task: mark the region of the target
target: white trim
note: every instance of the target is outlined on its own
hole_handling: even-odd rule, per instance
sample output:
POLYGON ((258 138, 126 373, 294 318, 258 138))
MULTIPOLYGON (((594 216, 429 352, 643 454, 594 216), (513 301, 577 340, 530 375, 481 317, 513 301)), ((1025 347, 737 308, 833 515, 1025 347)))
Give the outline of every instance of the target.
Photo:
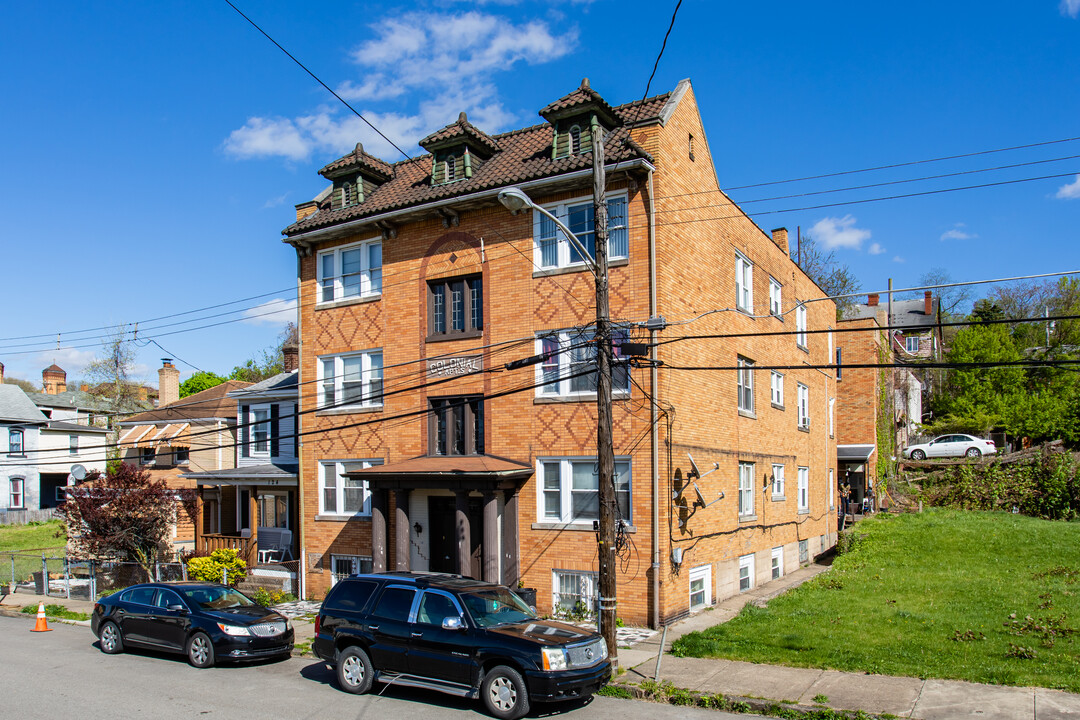
POLYGON ((740 518, 754 515, 755 493, 755 479, 756 467, 755 463, 739 461, 737 513, 740 518))
POLYGON ((357 298, 381 297, 382 289, 382 237, 373 237, 322 251, 316 254, 316 276, 315 280, 316 306, 329 305, 335 302, 357 298), (344 274, 342 264, 342 254, 359 249, 361 257, 360 269, 351 275, 357 277, 357 293, 352 295, 345 295, 344 274), (372 279, 376 269, 370 264, 371 248, 379 245, 378 285, 377 289, 373 289, 376 283, 372 279), (324 262, 328 258, 332 260, 332 274, 326 276, 324 262), (324 297, 326 289, 331 289, 332 297, 328 299, 324 297), (323 284, 330 280, 329 286, 323 284))
POLYGON ((688 579, 688 597, 691 611, 712 605, 712 565, 708 564, 691 568, 688 579), (695 604, 693 598, 696 593, 693 588, 694 582, 698 580, 702 580, 702 588, 699 592, 703 594, 703 601, 699 603, 695 604))
POLYGON ((782 499, 785 497, 786 487, 785 466, 782 464, 772 464, 772 471, 771 494, 774 500, 782 499))
POLYGON ((738 576, 737 574, 739 592, 745 592, 754 588, 756 584, 755 571, 755 555, 752 553, 739 557, 738 570, 738 576), (747 586, 743 588, 743 580, 747 579, 747 586), (747 571, 745 579, 743 576, 743 570, 747 571))
POLYGON ((777 317, 782 317, 782 285, 774 278, 770 276, 769 279, 770 283, 769 302, 769 310, 771 314, 777 317))
POLYGON ((770 384, 770 400, 771 404, 783 407, 784 403, 784 374, 775 371, 771 371, 770 384))
POLYGON ((798 496, 798 512, 809 512, 809 468, 805 466, 801 466, 797 468, 798 477, 797 481, 798 485, 797 497, 798 496))
POLYGON ((317 401, 318 409, 345 410, 356 408, 381 408, 383 404, 382 395, 383 377, 382 347, 317 356, 316 361, 317 401), (361 358, 361 373, 360 378, 361 390, 368 390, 361 393, 362 401, 343 405, 340 399, 344 397, 344 360, 357 357, 361 358), (325 389, 326 382, 324 363, 328 361, 334 362, 334 403, 327 403, 325 389), (372 359, 375 355, 379 355, 379 390, 377 395, 371 389, 371 385, 374 381, 372 359))
POLYGON ((784 577, 784 549, 782 545, 771 549, 771 560, 770 575, 771 579, 778 579, 784 577))
POLYGON ((801 301, 797 306, 795 311, 796 325, 796 333, 795 337, 797 347, 804 349, 808 349, 807 340, 807 310, 805 305, 801 301))
POLYGON ((735 271, 736 279, 736 308, 742 311, 752 315, 754 311, 753 282, 753 263, 742 253, 736 251, 735 271))
POLYGON ((380 458, 356 459, 341 459, 337 460, 324 458, 318 461, 316 471, 319 516, 346 520, 356 518, 366 518, 371 516, 371 494, 370 489, 366 481, 359 487, 363 498, 360 510, 354 513, 341 512, 337 511, 345 508, 345 479, 343 475, 345 463, 361 464, 364 468, 381 465, 385 462, 380 458), (334 488, 335 494, 335 506, 332 511, 327 509, 325 503, 325 472, 329 466, 334 466, 336 484, 334 488))
MULTIPOLYGON (((580 456, 556 457, 537 457, 536 462, 536 492, 537 506, 536 513, 537 523, 558 523, 575 526, 591 526, 595 518, 578 518, 573 516, 573 465, 591 463, 595 466, 598 459, 594 456, 580 456), (547 488, 545 481, 545 467, 553 465, 558 462, 558 488, 547 488), (559 516, 547 513, 546 493, 557 493, 559 508, 559 516)), ((615 456, 616 487, 618 487, 619 465, 625 465, 627 506, 628 517, 620 518, 632 526, 633 500, 632 465, 630 456, 615 456)))
MULTIPOLYGON (((544 264, 540 232, 545 220, 552 222, 542 212, 532 212, 533 228, 533 263, 535 269, 543 271, 582 267, 589 267, 587 260, 572 261, 571 256, 572 247, 570 241, 559 226, 553 221, 556 256, 554 264, 544 264)), ((569 209, 585 206, 592 208, 593 199, 590 194, 552 203, 542 204, 542 208, 558 218, 561 222, 569 227, 569 209)), ((621 199, 626 207, 626 215, 629 215, 628 190, 617 190, 604 194, 605 203, 621 199)), ((629 241, 626 254, 611 254, 611 219, 609 215, 609 237, 608 242, 609 260, 629 259, 629 241)), ((614 229, 623 229, 629 234, 628 217, 623 217, 623 225, 617 225, 614 229)), ((595 217, 592 233, 595 243, 595 217)))

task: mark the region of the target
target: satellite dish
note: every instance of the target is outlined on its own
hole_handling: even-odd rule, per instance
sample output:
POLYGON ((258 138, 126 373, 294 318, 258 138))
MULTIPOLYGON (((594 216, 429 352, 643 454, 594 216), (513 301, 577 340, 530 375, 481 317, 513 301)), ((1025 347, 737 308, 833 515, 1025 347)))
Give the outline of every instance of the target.
POLYGON ((87 472, 86 468, 80 464, 76 464, 71 467, 70 473, 73 478, 77 481, 81 482, 86 478, 87 472))
POLYGON ((694 505, 700 505, 703 509, 707 504, 696 482, 693 484, 696 498, 694 505))
POLYGON ((696 464, 692 456, 688 451, 687 455, 692 469, 693 476, 700 478, 701 475, 699 469, 696 464))

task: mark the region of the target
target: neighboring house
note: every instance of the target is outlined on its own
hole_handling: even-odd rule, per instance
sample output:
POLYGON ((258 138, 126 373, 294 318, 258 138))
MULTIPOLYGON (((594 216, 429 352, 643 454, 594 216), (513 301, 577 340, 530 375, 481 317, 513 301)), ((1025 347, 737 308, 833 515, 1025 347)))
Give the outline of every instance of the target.
MULTIPOLYGON (((49 419, 86 424, 113 429, 116 425, 118 412, 106 389, 99 393, 90 393, 90 386, 84 383, 76 390, 68 389, 65 370, 54 364, 42 371, 42 381, 43 391, 39 393, 29 393, 31 398, 49 419)), ((130 405, 120 409, 120 413, 131 413, 149 409, 154 406, 151 395, 156 395, 156 390, 140 387, 137 392, 138 400, 133 401, 130 405)))
MULTIPOLYGON (((234 449, 237 439, 236 402, 227 396, 230 392, 248 387, 250 383, 232 380, 179 400, 179 372, 166 360, 159 372, 159 391, 162 397, 176 399, 155 409, 128 417, 120 423, 118 447, 124 462, 146 468, 154 479, 163 479, 172 488, 194 488, 196 482, 185 475, 191 472, 219 471, 236 466, 234 449)), ((184 512, 179 512, 173 542, 175 550, 189 550, 194 548, 195 528, 184 512)))
POLYGON ((286 371, 258 383, 228 392, 238 431, 237 447, 227 449, 234 454, 235 465, 218 469, 183 473, 184 478, 195 483, 199 490, 195 535, 197 552, 208 553, 220 548, 237 549, 252 567, 265 560, 295 559, 299 557, 299 526, 297 432, 298 394, 297 349, 293 346, 284 349, 286 371))
POLYGON ((53 508, 64 500, 64 488, 74 484, 88 472, 103 469, 108 430, 81 424, 50 419, 34 403, 31 396, 15 385, 0 385, 0 484, 0 521, 38 519, 46 516, 33 512, 53 508), (11 517, 1 517, 5 509, 11 517), (26 511, 15 516, 11 511, 26 511))
POLYGON ((596 424, 593 276, 556 225, 538 213, 510 214, 497 200, 498 191, 515 184, 562 219, 590 248, 593 241, 591 126, 606 133, 610 308, 615 328, 614 431, 617 512, 620 518, 618 616, 629 623, 659 625, 793 570, 835 543, 835 380, 831 369, 836 307, 788 256, 787 230, 762 231, 722 192, 689 80, 671 92, 614 108, 586 84, 541 110, 543 124, 489 136, 465 117, 419 141, 426 154, 391 165, 357 148, 319 171, 332 185, 314 201, 297 205, 297 221, 283 232, 299 255, 300 323, 301 507, 306 595, 320 597, 336 579, 353 572, 389 569, 452 572, 537 588, 541 614, 597 607, 597 519, 596 424), (654 369, 646 358, 628 364, 628 343, 662 339, 654 369), (693 479, 689 454, 704 473, 693 479))

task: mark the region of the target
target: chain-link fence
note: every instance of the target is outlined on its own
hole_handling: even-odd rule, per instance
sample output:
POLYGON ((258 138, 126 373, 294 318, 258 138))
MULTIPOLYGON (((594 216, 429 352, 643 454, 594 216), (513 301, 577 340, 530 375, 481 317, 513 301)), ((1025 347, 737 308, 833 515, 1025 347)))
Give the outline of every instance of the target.
POLYGON ((11 553, 2 553, 0 557, 0 581, 8 585, 6 592, 41 596, 93 600, 128 586, 150 581, 174 581, 187 579, 186 565, 180 563, 156 563, 148 569, 137 563, 87 560, 81 560, 67 556, 54 556, 11 553))

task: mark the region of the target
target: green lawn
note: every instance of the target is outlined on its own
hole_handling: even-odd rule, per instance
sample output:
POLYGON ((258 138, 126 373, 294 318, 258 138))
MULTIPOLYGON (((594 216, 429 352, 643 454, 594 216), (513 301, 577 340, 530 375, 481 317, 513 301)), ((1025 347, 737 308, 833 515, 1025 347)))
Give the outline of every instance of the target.
POLYGON ((35 551, 40 554, 41 550, 64 549, 66 542, 66 536, 56 537, 57 532, 62 529, 62 524, 57 519, 43 523, 24 525, 8 525, 0 526, 0 553, 18 553, 27 552, 31 553, 35 551))
POLYGON ((1071 633, 1080 623, 1080 523, 1052 522, 1019 515, 936 510, 918 514, 876 517, 860 522, 852 531, 866 537, 835 561, 832 570, 760 608, 749 605, 731 622, 680 638, 673 646, 673 654, 906 676, 948 678, 1007 685, 1040 686, 1080 692, 1080 639, 1071 633))

